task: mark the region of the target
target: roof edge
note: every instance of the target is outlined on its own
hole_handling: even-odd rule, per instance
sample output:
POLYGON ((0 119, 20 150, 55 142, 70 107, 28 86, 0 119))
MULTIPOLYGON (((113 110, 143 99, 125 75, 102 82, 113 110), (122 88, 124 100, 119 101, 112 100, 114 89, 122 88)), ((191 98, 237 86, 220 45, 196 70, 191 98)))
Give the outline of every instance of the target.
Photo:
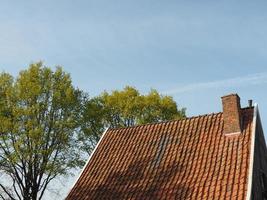
POLYGON ((251 139, 251 150, 249 164, 249 169, 248 180, 247 191, 246 200, 250 200, 251 199, 252 187, 253 172, 254 156, 255 144, 256 126, 258 114, 258 104, 256 103, 255 102, 254 106, 253 123, 251 139))
POLYGON ((106 128, 106 129, 103 133, 100 139, 95 147, 93 151, 89 157, 87 161, 81 171, 76 179, 73 184, 66 196, 66 198, 67 198, 76 184, 80 178, 82 174, 89 162, 95 152, 102 140, 106 133, 109 129, 110 128, 106 128))

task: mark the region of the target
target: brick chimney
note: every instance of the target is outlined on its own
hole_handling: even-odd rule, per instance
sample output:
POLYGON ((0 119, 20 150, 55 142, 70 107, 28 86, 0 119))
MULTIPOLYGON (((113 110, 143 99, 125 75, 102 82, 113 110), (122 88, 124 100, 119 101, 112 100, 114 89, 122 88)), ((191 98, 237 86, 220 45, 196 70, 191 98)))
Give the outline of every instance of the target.
POLYGON ((224 124, 223 133, 226 135, 231 135, 240 134, 242 131, 242 120, 240 102, 240 97, 236 94, 231 94, 222 97, 223 114, 223 118, 224 124))

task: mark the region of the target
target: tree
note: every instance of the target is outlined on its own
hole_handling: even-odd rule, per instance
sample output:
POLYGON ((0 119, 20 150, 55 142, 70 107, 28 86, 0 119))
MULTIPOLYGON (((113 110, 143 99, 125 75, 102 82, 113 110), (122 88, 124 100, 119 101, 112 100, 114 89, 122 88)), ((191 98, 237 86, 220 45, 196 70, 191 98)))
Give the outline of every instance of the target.
POLYGON ((160 95, 157 91, 153 89, 146 95, 141 95, 137 89, 127 86, 121 91, 116 90, 110 93, 106 92, 103 93, 99 96, 88 100, 82 114, 83 125, 81 128, 82 131, 81 140, 83 144, 83 148, 89 155, 99 139, 104 130, 108 127, 111 128, 127 127, 142 124, 160 122, 175 119, 180 119, 185 117, 185 108, 178 109, 176 103, 171 96, 160 95))
POLYGON ((81 99, 81 92, 73 87, 70 76, 59 67, 54 71, 39 62, 30 65, 28 69, 20 72, 17 79, 6 73, 0 73, 0 175, 5 176, 10 184, 4 183, 2 177, 0 180, 0 199, 10 199, 31 200, 42 199, 44 193, 51 180, 60 175, 66 174, 69 169, 80 165, 79 152, 77 152, 75 131, 78 126, 79 111, 81 99))

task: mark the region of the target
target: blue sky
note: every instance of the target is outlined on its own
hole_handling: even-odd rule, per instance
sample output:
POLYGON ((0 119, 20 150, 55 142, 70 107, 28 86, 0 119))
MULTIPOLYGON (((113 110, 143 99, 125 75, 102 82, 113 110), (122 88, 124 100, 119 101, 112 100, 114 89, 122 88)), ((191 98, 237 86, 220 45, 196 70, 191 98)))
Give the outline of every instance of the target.
POLYGON ((154 88, 165 94, 171 94, 179 105, 187 108, 187 115, 190 116, 221 111, 221 96, 230 93, 237 93, 241 96, 243 106, 247 106, 247 100, 252 99, 259 104, 264 129, 267 130, 267 15, 266 11, 267 2, 259 0, 253 1, 242 0, 220 1, 145 0, 94 0, 80 0, 30 1, 1 1, 0 12, 0 69, 15 75, 22 69, 26 68, 31 62, 42 60, 49 66, 61 65, 65 70, 71 74, 74 84, 94 96, 105 90, 120 89, 127 85, 131 85, 145 93, 154 88))

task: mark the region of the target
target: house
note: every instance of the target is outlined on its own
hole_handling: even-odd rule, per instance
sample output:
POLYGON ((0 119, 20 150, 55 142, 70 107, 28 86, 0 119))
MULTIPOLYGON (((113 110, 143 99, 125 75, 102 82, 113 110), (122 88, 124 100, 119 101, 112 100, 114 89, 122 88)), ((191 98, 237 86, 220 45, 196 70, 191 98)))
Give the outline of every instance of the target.
POLYGON ((240 98, 236 93, 222 97, 223 112, 159 123, 143 125, 128 128, 110 129, 105 132, 73 187, 65 200, 95 199, 99 200, 110 199, 134 199, 138 200, 149 199, 153 200, 162 199, 195 199, 199 200, 206 199, 262 200, 267 198, 267 151, 259 113, 257 105, 240 108, 240 98))

